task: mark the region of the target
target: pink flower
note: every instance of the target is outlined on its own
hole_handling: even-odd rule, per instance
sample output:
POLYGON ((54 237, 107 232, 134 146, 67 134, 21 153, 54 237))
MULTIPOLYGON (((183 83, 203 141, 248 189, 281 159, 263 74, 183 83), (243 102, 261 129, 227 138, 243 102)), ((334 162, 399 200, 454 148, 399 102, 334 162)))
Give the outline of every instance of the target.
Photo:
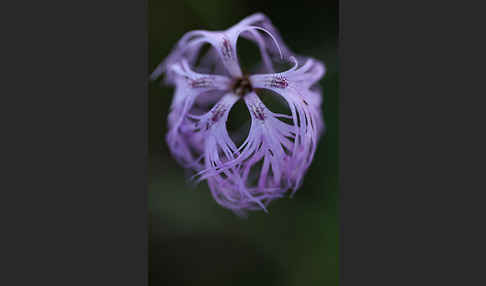
POLYGON ((181 165, 195 173, 193 178, 197 181, 206 180, 214 198, 219 204, 242 215, 247 210, 265 209, 271 201, 284 196, 288 190, 296 191, 301 184, 305 173, 312 161, 319 138, 324 129, 321 111, 321 92, 316 84, 325 73, 325 66, 317 60, 295 55, 286 47, 277 31, 265 15, 258 13, 246 18, 226 31, 211 31, 197 30, 186 33, 179 41, 171 53, 155 70, 151 76, 152 81, 165 74, 165 83, 175 86, 175 93, 168 117, 169 130, 166 139, 172 155, 181 165), (258 46, 263 62, 264 73, 249 75, 242 73, 236 51, 238 37, 247 38, 258 46), (243 99, 250 114, 251 124, 248 136, 239 147, 233 141, 227 127, 228 116, 234 104, 243 99), (270 90, 286 102, 290 112, 286 114, 272 112, 260 99, 258 90, 270 90), (274 67, 275 61, 292 62, 292 68, 276 73, 274 67), (200 55, 204 44, 212 46, 206 54, 200 55))

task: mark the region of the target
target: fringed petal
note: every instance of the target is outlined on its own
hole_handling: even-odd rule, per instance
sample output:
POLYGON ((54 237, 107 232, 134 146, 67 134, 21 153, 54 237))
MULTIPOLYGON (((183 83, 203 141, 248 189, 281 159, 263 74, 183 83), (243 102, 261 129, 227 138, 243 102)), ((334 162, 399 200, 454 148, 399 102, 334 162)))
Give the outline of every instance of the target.
POLYGON ((174 156, 179 163, 187 167, 192 165, 195 160, 194 154, 191 152, 184 134, 181 131, 181 127, 189 112, 193 107, 195 102, 199 96, 208 92, 228 90, 231 80, 225 76, 200 74, 195 72, 190 69, 187 62, 184 60, 179 64, 175 64, 170 67, 175 76, 175 92, 168 117, 168 124, 169 130, 166 136, 166 140, 171 151, 174 156))
POLYGON ((288 175, 289 182, 295 192, 302 182, 303 175, 312 161, 317 146, 318 140, 323 130, 323 121, 321 111, 321 96, 319 91, 312 88, 324 74, 325 70, 324 65, 318 61, 311 59, 307 60, 305 64, 299 67, 294 57, 295 65, 287 71, 274 74, 269 74, 251 75, 250 80, 254 88, 262 88, 270 90, 282 96, 288 103, 296 129, 296 137, 292 152, 292 158, 288 161, 291 171, 288 175))

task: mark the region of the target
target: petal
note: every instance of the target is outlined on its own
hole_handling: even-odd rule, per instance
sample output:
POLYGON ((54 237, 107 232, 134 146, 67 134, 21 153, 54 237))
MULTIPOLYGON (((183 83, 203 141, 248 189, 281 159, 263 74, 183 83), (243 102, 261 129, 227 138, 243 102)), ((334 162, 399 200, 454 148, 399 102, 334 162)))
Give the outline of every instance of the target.
POLYGON ((182 63, 172 65, 171 68, 175 75, 175 91, 168 117, 168 124, 169 130, 166 137, 167 142, 170 150, 174 156, 182 165, 187 166, 194 163, 195 158, 191 152, 183 133, 181 135, 181 127, 194 104, 197 98, 203 94, 220 90, 227 90, 231 80, 225 76, 198 74, 192 71, 188 66, 187 62, 183 61, 182 63))
POLYGON ((249 109, 252 121, 249 134, 244 143, 238 149, 229 137, 225 124, 231 106, 239 97, 232 95, 226 95, 206 114, 199 116, 190 116, 197 122, 193 128, 199 132, 204 132, 205 144, 204 154, 205 158, 205 168, 196 175, 198 181, 206 180, 216 201, 223 206, 234 211, 240 211, 250 209, 261 209, 266 210, 266 205, 274 199, 282 196, 289 188, 286 177, 288 171, 285 163, 292 159, 289 154, 294 145, 292 141, 295 136, 294 127, 278 119, 281 115, 272 112, 266 108, 255 93, 249 93, 244 98, 245 102, 249 109), (263 162, 262 168, 255 173, 252 169, 257 168, 258 162, 263 162), (212 120, 216 115, 216 121, 212 120))
POLYGON ((234 159, 237 149, 234 143, 229 136, 226 126, 226 122, 228 117, 229 112, 239 97, 229 92, 219 100, 210 111, 202 115, 189 115, 190 120, 184 122, 187 132, 192 137, 196 137, 203 138, 204 144, 204 153, 205 169, 198 175, 216 176, 227 170, 220 170, 224 167, 225 163, 234 159))
MULTIPOLYGON (((233 33, 225 31, 213 31, 197 30, 185 34, 178 43, 171 53, 155 70, 151 75, 151 79, 154 80, 164 73, 168 71, 168 67, 174 63, 180 61, 183 57, 193 63, 202 48, 203 44, 210 44, 222 62, 227 71, 231 76, 238 77, 242 75, 241 69, 240 69, 236 52, 236 38, 233 33)), ((214 54, 209 54, 209 59, 212 60, 214 54)), ((169 84, 172 80, 169 76, 169 84)))
POLYGON ((234 77, 238 77, 243 76, 239 65, 238 58, 236 52, 236 38, 233 33, 227 31, 219 32, 206 31, 201 34, 201 37, 195 40, 195 42, 208 43, 216 50, 226 69, 230 75, 234 77))
MULTIPOLYGON (((150 80, 155 80, 163 74, 167 72, 172 65, 179 62, 183 59, 185 59, 192 63, 199 52, 204 42, 196 41, 189 45, 188 42, 192 37, 196 37, 202 31, 198 30, 186 33, 178 42, 174 47, 171 52, 155 69, 150 76, 150 80)), ((166 83, 173 83, 173 78, 168 75, 167 74, 166 83)))
MULTIPOLYGON (((271 64, 271 60, 287 58, 295 55, 284 43, 278 31, 264 14, 260 13, 256 13, 243 19, 235 25, 224 31, 215 31, 197 30, 186 33, 178 42, 164 61, 156 67, 150 78, 153 80, 157 79, 162 73, 166 73, 172 64, 179 61, 184 57, 194 66, 196 58, 200 51, 202 46, 206 43, 210 44, 213 48, 207 55, 206 59, 201 65, 207 67, 212 61, 214 64, 214 55, 218 55, 227 71, 231 76, 238 77, 242 76, 236 52, 236 46, 237 40, 240 35, 256 43, 260 50, 263 60, 269 72, 274 72, 271 64), (257 31, 263 32, 262 36, 257 31)), ((172 78, 167 74, 166 82, 172 83, 172 78)))
POLYGON ((292 153, 292 159, 288 163, 291 168, 292 172, 287 175, 292 184, 295 191, 301 183, 304 173, 298 170, 307 169, 312 161, 317 145, 318 139, 323 129, 323 121, 320 107, 321 103, 321 98, 320 91, 311 88, 323 75, 325 71, 323 64, 315 60, 310 59, 299 68, 295 59, 295 66, 283 73, 254 75, 249 78, 254 87, 268 89, 282 96, 287 102, 292 113, 293 121, 297 128, 295 142, 292 153))
POLYGON ((262 208, 266 208, 263 203, 250 194, 243 179, 240 175, 238 166, 234 164, 227 164, 234 161, 234 158, 238 156, 238 151, 234 143, 230 138, 226 128, 226 121, 230 110, 233 105, 240 97, 233 94, 227 94, 206 114, 199 116, 190 116, 195 121, 193 125, 194 135, 201 134, 204 139, 204 154, 205 168, 196 175, 199 181, 206 179, 213 195, 216 201, 223 206, 236 211, 243 208, 247 208, 251 205, 258 205, 262 208))
MULTIPOLYGON (((259 28, 267 34, 267 37, 263 37, 261 40, 251 36, 243 35, 242 36, 251 40, 255 41, 265 52, 268 56, 274 60, 284 57, 284 58, 288 58, 295 55, 288 47, 284 42, 278 30, 272 23, 268 17, 262 13, 256 13, 243 19, 238 25, 243 26, 251 26, 259 28)), ((262 54, 263 58, 266 56, 262 54)))
POLYGON ((307 89, 317 83, 325 74, 325 67, 323 63, 314 59, 306 59, 305 64, 299 67, 297 60, 294 56, 290 58, 294 62, 294 66, 288 70, 283 72, 270 74, 259 74, 253 75, 249 78, 255 88, 266 88, 280 90, 299 86, 301 88, 303 87, 307 89))
MULTIPOLYGON (((285 192, 285 188, 289 187, 287 182, 284 181, 284 177, 289 173, 288 162, 292 160, 292 153, 294 149, 296 134, 295 127, 278 119, 278 115, 270 111, 261 101, 255 93, 245 96, 245 102, 249 108, 252 120, 252 124, 248 138, 241 146, 241 154, 238 160, 245 161, 245 176, 255 163, 253 158, 258 158, 263 155, 264 160, 258 183, 258 188, 262 189, 272 187, 281 187, 283 192, 285 192)), ((296 170, 304 172, 306 170, 296 170)))
POLYGON ((201 91, 202 90, 228 90, 230 87, 231 79, 228 77, 220 75, 204 74, 193 71, 189 66, 187 60, 183 59, 180 63, 172 65, 170 70, 176 74, 176 78, 184 78, 187 82, 188 85, 194 89, 201 91))
MULTIPOLYGON (((240 214, 245 210, 252 210, 261 209, 266 210, 266 206, 274 199, 282 197, 289 187, 286 177, 288 170, 285 164, 291 158, 288 154, 292 148, 293 142, 288 138, 293 138, 293 127, 277 118, 280 114, 275 114, 266 108, 255 93, 250 93, 243 98, 250 111, 252 122, 249 135, 243 144, 238 149, 233 151, 234 159, 227 161, 217 169, 212 165, 209 172, 203 172, 202 178, 208 180, 208 184, 215 199, 219 204, 240 214), (262 162, 262 167, 258 169, 258 162, 262 162)), ((210 154, 217 154, 206 150, 210 154)))

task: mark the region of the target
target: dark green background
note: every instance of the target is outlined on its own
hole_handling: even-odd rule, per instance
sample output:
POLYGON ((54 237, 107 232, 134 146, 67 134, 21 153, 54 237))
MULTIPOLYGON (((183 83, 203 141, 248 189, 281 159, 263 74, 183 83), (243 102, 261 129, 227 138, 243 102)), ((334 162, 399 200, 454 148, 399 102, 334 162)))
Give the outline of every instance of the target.
POLYGON ((301 286, 318 285, 338 285, 339 228, 338 217, 338 78, 337 43, 338 7, 337 1, 269 1, 189 0, 167 1, 148 0, 149 73, 166 57, 175 43, 184 33, 194 29, 224 30, 251 13, 260 11, 266 14, 280 31, 285 41, 294 52, 320 59, 326 64, 327 73, 320 83, 323 88, 324 103, 323 108, 327 131, 321 139, 315 158, 305 178, 303 185, 292 199, 286 198, 275 201, 269 207, 270 214, 252 211, 247 219, 242 219, 220 206, 213 200, 206 184, 191 188, 186 182, 183 169, 178 166, 169 154, 164 138, 167 113, 174 89, 151 82, 149 88, 149 273, 150 285, 297 285, 301 286))

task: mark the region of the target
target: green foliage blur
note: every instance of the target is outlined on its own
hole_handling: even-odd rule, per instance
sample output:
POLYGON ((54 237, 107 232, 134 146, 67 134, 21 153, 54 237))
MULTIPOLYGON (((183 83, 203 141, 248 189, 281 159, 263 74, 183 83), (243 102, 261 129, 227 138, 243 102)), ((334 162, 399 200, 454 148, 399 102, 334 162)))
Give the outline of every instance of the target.
POLYGON ((194 29, 223 30, 256 11, 265 13, 280 31, 286 43, 296 53, 315 57, 323 61, 328 69, 321 83, 324 99, 323 110, 327 130, 321 140, 315 157, 302 186, 292 199, 284 198, 269 204, 269 214, 262 212, 250 212, 248 219, 242 219, 215 203, 205 183, 193 188, 187 182, 184 170, 170 157, 165 141, 167 111, 172 98, 173 88, 154 83, 149 84, 149 263, 149 285, 274 285, 285 286, 338 285, 339 270, 338 171, 338 94, 339 82, 337 52, 338 6, 337 1, 281 1, 178 0, 174 1, 148 0, 149 74, 168 54, 173 46, 184 33, 194 29))

